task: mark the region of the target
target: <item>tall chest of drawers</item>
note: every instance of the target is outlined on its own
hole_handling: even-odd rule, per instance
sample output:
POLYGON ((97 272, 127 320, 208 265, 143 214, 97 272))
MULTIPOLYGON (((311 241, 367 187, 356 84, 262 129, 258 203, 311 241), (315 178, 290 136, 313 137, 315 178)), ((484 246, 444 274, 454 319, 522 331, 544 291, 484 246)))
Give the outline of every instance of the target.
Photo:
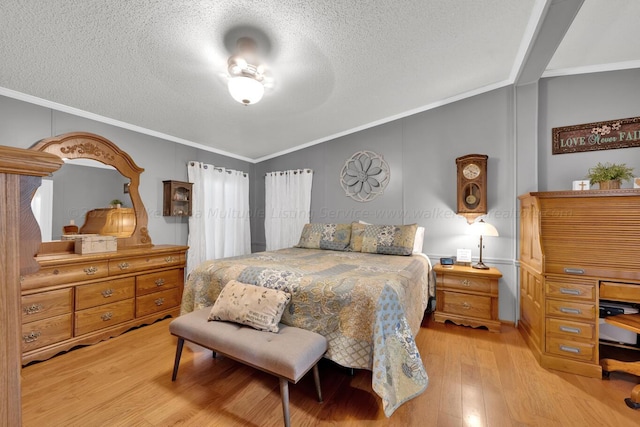
POLYGON ((640 196, 640 190, 622 189, 531 193, 520 196, 520 318, 518 327, 539 363, 544 367, 596 378, 601 378, 599 328, 599 306, 601 300, 640 303, 640 196))
POLYGON ((36 257, 41 268, 38 272, 21 278, 22 340, 22 363, 44 360, 78 345, 90 345, 120 334, 134 327, 148 324, 165 317, 179 314, 183 286, 187 246, 157 245, 150 248, 138 249, 126 249, 111 253, 87 255, 65 254, 36 257))

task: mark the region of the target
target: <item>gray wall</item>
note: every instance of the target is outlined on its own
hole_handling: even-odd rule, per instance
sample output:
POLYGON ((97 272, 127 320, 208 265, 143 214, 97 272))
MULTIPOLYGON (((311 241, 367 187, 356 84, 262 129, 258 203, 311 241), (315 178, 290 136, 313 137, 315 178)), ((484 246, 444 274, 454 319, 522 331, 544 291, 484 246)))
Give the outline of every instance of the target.
POLYGON ((253 164, 229 157, 191 147, 93 120, 39 106, 0 95, 0 145, 28 148, 41 139, 69 132, 85 131, 95 133, 109 139, 133 158, 137 165, 145 169, 141 176, 140 185, 140 193, 149 217, 148 230, 154 244, 186 244, 188 235, 188 219, 183 217, 162 217, 162 204, 163 180, 187 181, 187 161, 194 160, 243 171, 253 174, 253 164))
MULTIPOLYGON (((640 116, 640 68, 620 71, 597 73, 544 79, 540 81, 539 140, 538 154, 539 170, 539 191, 566 190, 572 189, 572 181, 584 178, 590 168, 600 162, 609 162, 624 163, 635 168, 636 176, 640 176, 640 147, 555 155, 551 154, 552 128, 580 124, 640 116)), ((631 187, 632 183, 626 183, 623 187, 631 187)))

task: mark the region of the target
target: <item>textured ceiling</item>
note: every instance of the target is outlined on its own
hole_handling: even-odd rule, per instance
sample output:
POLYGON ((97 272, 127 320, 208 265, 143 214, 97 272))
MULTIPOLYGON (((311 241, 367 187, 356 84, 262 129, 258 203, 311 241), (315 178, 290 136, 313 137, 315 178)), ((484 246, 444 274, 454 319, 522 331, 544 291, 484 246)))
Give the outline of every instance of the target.
MULTIPOLYGON (((103 1, 91 0, 3 0, 0 9, 0 93, 96 118, 155 135, 253 161, 329 139, 489 89, 514 83, 539 25, 550 5, 564 0, 376 0, 360 1, 240 0, 198 1, 176 0, 103 1), (246 107, 232 100, 226 89, 226 61, 238 37, 253 36, 274 80, 260 103, 246 107)), ((547 69, 555 75, 568 71, 614 63, 622 68, 639 67, 640 51, 639 0, 586 0, 547 69)))

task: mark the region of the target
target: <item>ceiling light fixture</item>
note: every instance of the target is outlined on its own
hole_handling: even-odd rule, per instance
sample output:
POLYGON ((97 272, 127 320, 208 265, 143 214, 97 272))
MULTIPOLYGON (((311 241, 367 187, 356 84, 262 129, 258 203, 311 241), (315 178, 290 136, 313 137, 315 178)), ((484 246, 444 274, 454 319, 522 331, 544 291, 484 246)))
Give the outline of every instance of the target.
POLYGON ((255 104, 261 100, 264 94, 264 78, 265 68, 264 64, 258 64, 258 60, 256 56, 256 44, 253 39, 246 37, 242 37, 237 42, 237 52, 228 59, 228 71, 229 75, 228 88, 231 95, 235 100, 245 105, 255 104))

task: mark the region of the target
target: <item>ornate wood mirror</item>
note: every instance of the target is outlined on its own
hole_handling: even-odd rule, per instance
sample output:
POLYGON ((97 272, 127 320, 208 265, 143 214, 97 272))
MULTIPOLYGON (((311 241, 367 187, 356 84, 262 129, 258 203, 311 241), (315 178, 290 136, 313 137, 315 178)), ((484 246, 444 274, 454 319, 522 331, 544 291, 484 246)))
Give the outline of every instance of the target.
POLYGON ((110 140, 95 134, 83 132, 72 132, 41 140, 32 146, 33 150, 54 154, 64 159, 91 159, 113 167, 122 175, 130 180, 129 191, 135 217, 135 227, 130 236, 118 237, 118 248, 135 247, 148 247, 153 245, 147 229, 148 220, 147 213, 139 193, 140 174, 145 170, 137 165, 127 153, 121 150, 110 140))

